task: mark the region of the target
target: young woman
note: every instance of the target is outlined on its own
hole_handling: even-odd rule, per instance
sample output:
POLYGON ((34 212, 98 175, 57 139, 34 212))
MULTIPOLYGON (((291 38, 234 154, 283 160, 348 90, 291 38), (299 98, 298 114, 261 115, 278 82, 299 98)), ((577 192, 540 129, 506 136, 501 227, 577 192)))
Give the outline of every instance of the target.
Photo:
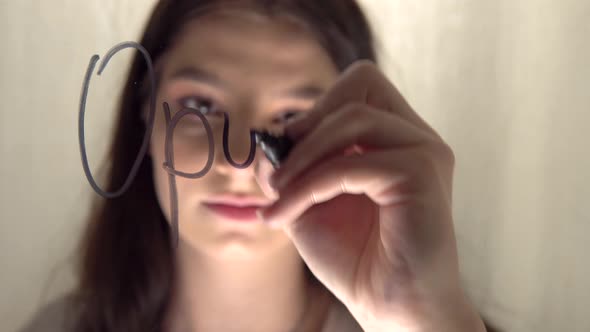
POLYGON ((162 0, 156 5, 140 43, 152 58, 157 79, 153 97, 145 58, 137 51, 123 90, 112 148, 106 190, 115 191, 125 183, 150 124, 150 96, 156 99, 155 119, 147 152, 130 187, 121 197, 98 201, 81 243, 78 285, 73 293, 49 307, 29 325, 27 331, 208 332, 254 331, 258 332, 435 331, 485 331, 485 325, 461 288, 451 210, 454 154, 437 133, 419 117, 377 67, 372 35, 365 17, 354 0, 256 0, 248 1, 162 0), (245 161, 251 149, 250 128, 283 133, 297 144, 276 172, 259 148, 249 168, 232 167, 223 151, 224 112, 230 120, 227 145, 233 161, 245 161), (198 110, 208 121, 214 144, 211 152, 206 127, 195 114, 182 117, 172 135, 173 169, 193 174, 211 162, 208 174, 198 178, 174 177, 176 186, 170 190, 171 174, 165 167, 167 125, 164 102, 173 116, 184 107, 198 110), (178 246, 174 240, 172 190, 177 195, 178 246))

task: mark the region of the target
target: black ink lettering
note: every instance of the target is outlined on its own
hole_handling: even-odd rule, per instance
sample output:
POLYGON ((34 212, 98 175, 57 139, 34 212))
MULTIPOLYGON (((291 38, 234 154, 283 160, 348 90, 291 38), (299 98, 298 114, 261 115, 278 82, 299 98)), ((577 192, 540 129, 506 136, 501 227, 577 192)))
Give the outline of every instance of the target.
POLYGON ((145 133, 140 150, 137 155, 129 174, 121 188, 113 192, 104 192, 98 185, 93 177, 88 164, 85 141, 84 126, 85 110, 88 90, 92 73, 99 59, 99 55, 92 56, 85 76, 79 111, 78 132, 79 143, 82 162, 85 174, 94 191, 105 198, 115 198, 121 196, 129 187, 135 177, 141 162, 146 154, 153 127, 155 111, 155 76, 153 70, 152 62, 149 53, 140 44, 133 42, 124 42, 115 46, 108 51, 99 68, 97 75, 101 75, 102 72, 106 67, 111 57, 121 50, 127 48, 135 48, 142 53, 146 61, 151 88, 150 101, 149 125, 145 133))
POLYGON ((163 106, 165 115, 166 125, 165 154, 165 160, 163 167, 169 175, 170 200, 172 231, 172 242, 176 248, 178 244, 178 204, 176 182, 175 176, 180 176, 193 179, 199 178, 207 174, 213 164, 214 158, 214 139, 211 127, 204 115, 198 110, 190 108, 184 108, 171 119, 169 104, 164 101, 163 106), (208 139, 209 148, 208 159, 206 164, 201 171, 194 173, 187 173, 176 171, 174 168, 173 140, 174 130, 181 118, 189 114, 194 114, 198 116, 202 122, 206 130, 208 139))
POLYGON ((256 148, 256 144, 255 131, 250 130, 250 150, 249 155, 246 161, 242 164, 237 164, 232 158, 229 152, 228 140, 229 138, 229 118, 227 113, 223 111, 224 117, 223 140, 223 149, 225 156, 227 160, 233 167, 241 169, 246 168, 251 164, 255 157, 256 148))
MULTIPOLYGON (((214 160, 214 139, 210 124, 204 115, 194 108, 184 108, 172 117, 168 103, 164 102, 163 105, 166 124, 165 153, 165 161, 162 166, 168 174, 170 193, 172 233, 172 242, 174 246, 178 247, 178 196, 175 176, 179 176, 192 179, 200 178, 208 173, 214 160), (201 171, 194 173, 181 172, 174 169, 173 138, 174 131, 179 121, 187 114, 195 114, 200 118, 207 132, 209 147, 208 161, 201 171)), ((139 151, 129 174, 121 188, 113 192, 106 192, 100 188, 93 177, 88 164, 85 141, 84 126, 85 110, 89 85, 92 73, 99 59, 99 55, 92 56, 84 79, 79 111, 78 134, 81 157, 85 175, 94 191, 105 198, 115 198, 120 196, 127 190, 134 179, 147 150, 153 129, 155 117, 156 89, 154 72, 151 57, 145 48, 136 42, 122 42, 108 51, 99 68, 97 75, 102 73, 111 57, 121 50, 127 48, 135 48, 142 53, 146 61, 150 85, 150 109, 146 131, 139 151)), ((228 162, 234 167, 243 169, 248 167, 253 162, 256 152, 256 134, 255 130, 250 130, 250 150, 247 160, 242 164, 235 163, 229 152, 228 142, 229 128, 229 115, 224 111, 223 148, 224 154, 228 162)))

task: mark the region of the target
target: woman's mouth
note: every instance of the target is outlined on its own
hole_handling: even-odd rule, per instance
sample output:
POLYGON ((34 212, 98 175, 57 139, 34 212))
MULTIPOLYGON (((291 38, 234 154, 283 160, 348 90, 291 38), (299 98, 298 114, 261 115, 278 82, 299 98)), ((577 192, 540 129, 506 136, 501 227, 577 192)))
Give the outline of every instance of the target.
POLYGON ((234 220, 232 221, 251 222, 259 221, 255 211, 262 206, 240 206, 230 205, 218 203, 204 203, 204 206, 214 213, 224 218, 234 220))
POLYGON ((256 210, 262 207, 268 206, 271 202, 266 198, 255 195, 247 194, 239 194, 228 192, 211 196, 202 204, 210 211, 226 219, 230 219, 234 221, 251 222, 260 221, 256 214, 256 210))

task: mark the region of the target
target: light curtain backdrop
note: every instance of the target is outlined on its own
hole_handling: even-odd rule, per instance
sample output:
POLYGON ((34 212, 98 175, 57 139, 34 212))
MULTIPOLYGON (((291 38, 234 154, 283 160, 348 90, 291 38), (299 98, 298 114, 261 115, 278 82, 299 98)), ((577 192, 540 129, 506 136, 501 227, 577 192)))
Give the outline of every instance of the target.
MULTIPOLYGON (((363 0, 378 36, 383 69, 416 109, 452 146, 456 155, 454 210, 464 282, 473 300, 482 312, 507 331, 590 331, 590 266, 588 257, 590 173, 590 0, 479 0, 363 0)), ((16 1, 0 0, 0 36, 3 44, 0 62, 0 331, 13 331, 22 325, 39 307, 68 290, 74 280, 70 269, 74 243, 84 222, 93 193, 82 171, 77 140, 77 112, 83 76, 91 54, 101 55, 118 42, 137 39, 154 0, 22 0, 16 1)), ((128 49, 113 59, 102 77, 93 76, 87 111, 87 139, 91 165, 96 169, 107 146, 116 95, 132 51, 128 49)))

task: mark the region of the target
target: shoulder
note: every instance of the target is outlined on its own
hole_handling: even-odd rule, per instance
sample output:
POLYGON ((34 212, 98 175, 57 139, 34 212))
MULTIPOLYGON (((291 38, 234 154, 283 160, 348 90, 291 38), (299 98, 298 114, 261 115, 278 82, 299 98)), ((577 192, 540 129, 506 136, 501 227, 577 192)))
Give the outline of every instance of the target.
POLYGON ((71 324, 69 324, 68 315, 71 311, 72 298, 70 295, 66 295, 54 300, 37 311, 33 316, 18 332, 66 332, 71 331, 71 324))
POLYGON ((363 330, 349 311, 343 303, 339 301, 334 301, 331 307, 325 323, 324 327, 321 332, 363 332, 363 330))

